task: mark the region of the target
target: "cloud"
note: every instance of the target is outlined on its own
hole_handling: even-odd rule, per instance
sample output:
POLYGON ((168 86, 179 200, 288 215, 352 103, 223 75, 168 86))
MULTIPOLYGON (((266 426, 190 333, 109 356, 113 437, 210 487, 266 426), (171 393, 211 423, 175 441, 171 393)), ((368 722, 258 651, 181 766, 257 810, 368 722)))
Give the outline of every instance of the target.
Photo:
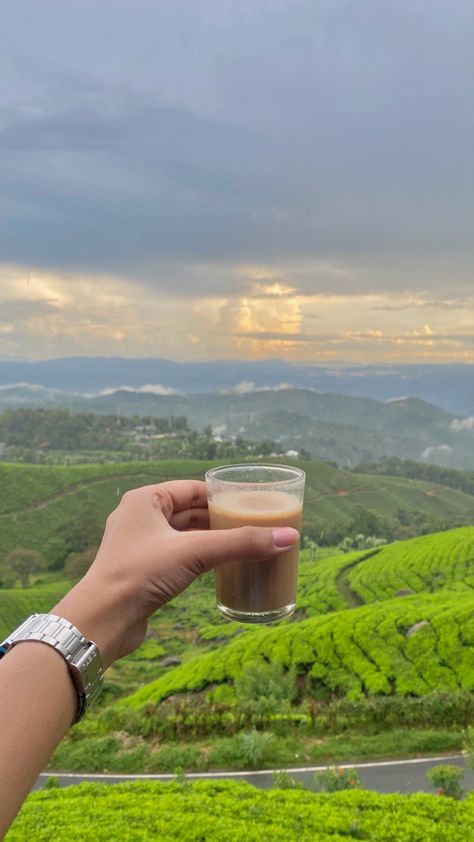
POLYGON ((265 0, 202 0, 188 5, 137 0, 133 8, 123 0, 115 2, 113 16, 106 0, 68 2, 24 0, 21 4, 9 3, 3 13, 0 52, 3 89, 0 111, 0 260, 49 270, 119 276, 143 281, 150 290, 177 295, 239 294, 246 291, 241 266, 284 264, 282 283, 302 294, 407 289, 444 291, 448 283, 453 297, 471 285, 473 207, 471 183, 473 127, 471 101, 473 7, 466 2, 430 7, 403 0, 391 9, 374 1, 340 7, 308 1, 269 3, 265 0))
POLYGON ((17 382, 19 383, 8 384, 4 384, 0 385, 0 391, 8 391, 20 389, 35 392, 39 392, 58 393, 62 390, 57 388, 51 387, 46 387, 40 384, 34 384, 26 382, 17 382))
POLYGON ((439 459, 443 460, 450 456, 452 452, 452 447, 446 444, 444 444, 437 446, 431 446, 427 448, 421 453, 420 458, 428 460, 439 459))
POLYGON ((450 429, 456 432, 461 431, 474 431, 474 415, 464 419, 453 419, 450 425, 450 429))
MULTIPOLYGON (((403 305, 413 299, 413 293, 298 294, 285 278, 285 272, 269 266, 255 265, 245 278, 245 288, 239 292, 222 288, 218 294, 191 293, 193 276, 199 290, 201 277, 208 271, 217 288, 222 267, 193 266, 187 277, 191 292, 185 297, 170 269, 166 294, 149 286, 146 281, 110 275, 42 271, 0 264, 0 354, 12 358, 38 358, 77 355, 159 356, 182 360, 238 358, 256 359, 275 356, 317 362, 336 360, 358 363, 400 363, 408 361, 474 361, 474 295, 466 296, 463 310, 440 307, 427 310, 421 308, 391 309, 391 305, 403 305)), ((242 282, 243 275, 236 270, 233 276, 242 282)))
POLYGON ((223 389, 218 392, 223 395, 230 394, 236 394, 240 396, 250 394, 255 391, 256 387, 256 383, 249 381, 241 381, 234 386, 223 389))
POLYGON ((273 392, 284 391, 290 389, 298 388, 290 383, 282 382, 274 386, 270 386, 256 387, 255 383, 251 381, 245 381, 245 380, 238 383, 234 386, 219 390, 219 394, 226 395, 235 394, 242 396, 258 392, 273 392))
POLYGON ((419 297, 409 296, 404 302, 390 304, 388 303, 373 305, 370 310, 385 312, 402 312, 407 310, 420 309, 427 309, 462 310, 469 306, 469 301, 467 298, 447 299, 441 297, 437 299, 420 296, 419 297))
POLYGON ((124 385, 119 387, 109 388, 93 394, 94 395, 86 395, 89 397, 98 397, 112 395, 118 392, 126 392, 142 394, 151 394, 164 396, 171 395, 177 395, 181 393, 174 388, 165 386, 161 384, 147 384, 136 388, 124 385))
POLYGON ((32 317, 36 319, 44 316, 48 316, 57 314, 59 304, 57 300, 34 296, 28 299, 6 299, 1 302, 0 321, 4 318, 18 322, 32 317))

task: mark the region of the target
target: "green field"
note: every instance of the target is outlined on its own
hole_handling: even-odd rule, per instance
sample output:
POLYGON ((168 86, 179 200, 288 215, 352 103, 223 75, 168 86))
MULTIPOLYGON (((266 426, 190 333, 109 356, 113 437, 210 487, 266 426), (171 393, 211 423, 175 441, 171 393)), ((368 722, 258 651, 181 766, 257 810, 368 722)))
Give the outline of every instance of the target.
POLYGON ((371 558, 360 563, 349 573, 348 580, 350 586, 365 603, 392 598, 400 590, 410 590, 414 593, 436 591, 443 589, 474 591, 474 526, 393 544, 383 549, 371 558))
POLYGON ((241 635, 219 650, 201 655, 170 671, 164 676, 140 689, 121 703, 136 708, 158 703, 171 694, 194 692, 211 685, 234 682, 249 663, 279 663, 287 670, 294 666, 298 675, 306 677, 308 694, 328 698, 335 694, 355 699, 362 695, 392 694, 421 696, 437 690, 474 690, 474 594, 460 593, 410 597, 335 613, 276 628, 241 635), (420 621, 427 624, 409 637, 406 633, 420 621))
MULTIPOLYGON (((0 464, 0 485, 2 489, 0 508, 0 558, 13 547, 22 546, 41 551, 52 564, 58 556, 74 550, 74 530, 91 534, 91 544, 96 543, 108 515, 124 492, 137 486, 183 477, 202 478, 211 463, 180 460, 169 461, 96 465, 48 466, 0 464)), ((473 497, 466 493, 432 483, 383 476, 363 475, 338 469, 326 462, 297 462, 307 471, 307 480, 303 528, 321 541, 326 529, 336 526, 349 527, 357 507, 368 509, 385 520, 387 527, 398 527, 407 514, 419 520, 418 532, 430 524, 430 530, 471 523, 473 514, 473 497)))
POLYGON ((5 842, 25 842, 28 838, 41 842, 81 842, 85 839, 97 842, 144 842, 154 840, 165 842, 297 842, 346 842, 350 839, 384 842, 466 842, 474 841, 474 796, 460 802, 423 794, 409 796, 381 795, 364 791, 341 792, 329 795, 287 790, 258 790, 249 785, 230 782, 202 782, 184 785, 179 783, 137 782, 110 786, 89 783, 63 790, 53 790, 30 795, 5 842))
MULTIPOLYGON (((320 548, 312 560, 310 550, 301 553, 297 610, 291 621, 272 628, 250 628, 227 622, 216 612, 213 575, 208 573, 151 618, 147 641, 137 652, 113 665, 108 672, 101 701, 95 711, 63 741, 51 763, 54 768, 172 771, 176 768, 247 767, 240 740, 251 727, 272 735, 271 751, 260 759, 262 764, 289 763, 296 754, 307 762, 319 758, 367 756, 460 750, 463 730, 474 719, 474 526, 467 526, 348 554, 320 548), (254 670, 261 678, 261 687, 242 697, 241 683, 254 670), (290 688, 285 696, 265 689, 265 680, 290 688)), ((208 463, 184 461, 61 467, 0 465, 5 495, 0 521, 3 549, 20 544, 47 551, 71 539, 70 524, 97 531, 122 492, 134 486, 181 476, 202 477, 208 463)), ((313 532, 322 523, 349 523, 362 503, 387 521, 410 508, 433 518, 440 510, 466 522, 472 521, 472 496, 428 483, 345 472, 324 463, 309 462, 304 524, 313 532)), ((49 610, 68 587, 59 567, 43 575, 43 583, 21 590, 0 590, 0 635, 5 635, 31 612, 49 610)))
POLYGON ((47 613, 62 597, 70 585, 66 580, 49 585, 25 589, 0 589, 0 641, 4 638, 32 613, 47 613))

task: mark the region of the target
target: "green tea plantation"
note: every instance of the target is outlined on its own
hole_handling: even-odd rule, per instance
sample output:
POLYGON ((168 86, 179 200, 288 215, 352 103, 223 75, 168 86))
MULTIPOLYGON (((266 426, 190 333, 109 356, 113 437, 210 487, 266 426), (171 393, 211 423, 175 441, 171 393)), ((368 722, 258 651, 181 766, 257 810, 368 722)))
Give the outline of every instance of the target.
POLYGON ((137 782, 110 786, 87 784, 61 790, 50 790, 30 796, 13 827, 6 838, 6 842, 22 842, 33 839, 37 842, 81 842, 85 839, 97 842, 205 842, 345 842, 352 839, 380 842, 470 842, 474 839, 474 796, 460 802, 429 795, 380 795, 364 791, 318 794, 302 791, 277 790, 261 791, 249 785, 229 782, 201 782, 193 784, 137 782))

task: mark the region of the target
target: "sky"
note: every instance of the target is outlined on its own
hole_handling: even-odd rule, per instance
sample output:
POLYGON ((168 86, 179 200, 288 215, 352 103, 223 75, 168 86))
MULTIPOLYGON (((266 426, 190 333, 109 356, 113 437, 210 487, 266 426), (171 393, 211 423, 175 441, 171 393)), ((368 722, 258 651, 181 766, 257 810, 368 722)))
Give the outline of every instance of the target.
POLYGON ((275 357, 317 363, 474 362, 474 84, 474 5, 468 0, 216 0, 58 0, 3 0, 0 36, 0 359, 34 359, 78 355, 157 356, 180 360, 275 357))

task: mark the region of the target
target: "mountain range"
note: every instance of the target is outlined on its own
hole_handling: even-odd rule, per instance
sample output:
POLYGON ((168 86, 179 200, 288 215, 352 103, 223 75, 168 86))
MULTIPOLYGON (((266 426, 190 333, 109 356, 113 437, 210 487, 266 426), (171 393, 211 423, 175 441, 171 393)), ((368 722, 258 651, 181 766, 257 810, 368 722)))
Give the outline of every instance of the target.
POLYGON ((449 468, 474 468, 474 392, 471 366, 417 366, 394 369, 325 369, 270 360, 259 362, 176 363, 162 360, 123 360, 116 358, 70 358, 37 363, 0 363, 0 410, 36 405, 66 407, 76 412, 128 416, 186 416, 190 428, 199 431, 211 424, 215 436, 237 436, 256 441, 274 439, 287 451, 307 452, 310 457, 334 461, 340 465, 353 466, 364 460, 378 460, 384 456, 426 461, 449 468), (437 391, 440 406, 429 403, 417 394, 437 391), (354 391, 376 393, 378 397, 340 393, 350 388, 354 391), (472 414, 460 413, 453 407, 469 409, 472 404, 472 414), (314 386, 329 383, 333 387, 324 391, 314 386), (463 394, 456 394, 456 383, 463 383, 463 394), (298 379, 305 382, 305 388, 293 386, 298 379))
POLYGON ((0 399, 2 404, 54 400, 61 392, 96 395, 107 390, 124 388, 166 394, 171 392, 186 393, 206 393, 227 390, 242 394, 261 389, 281 389, 287 386, 329 393, 338 393, 355 397, 367 397, 382 401, 403 397, 416 397, 462 416, 474 415, 474 365, 322 366, 288 362, 277 359, 254 361, 229 360, 210 362, 189 362, 183 363, 162 359, 136 359, 113 357, 71 357, 36 362, 0 360, 0 399))

